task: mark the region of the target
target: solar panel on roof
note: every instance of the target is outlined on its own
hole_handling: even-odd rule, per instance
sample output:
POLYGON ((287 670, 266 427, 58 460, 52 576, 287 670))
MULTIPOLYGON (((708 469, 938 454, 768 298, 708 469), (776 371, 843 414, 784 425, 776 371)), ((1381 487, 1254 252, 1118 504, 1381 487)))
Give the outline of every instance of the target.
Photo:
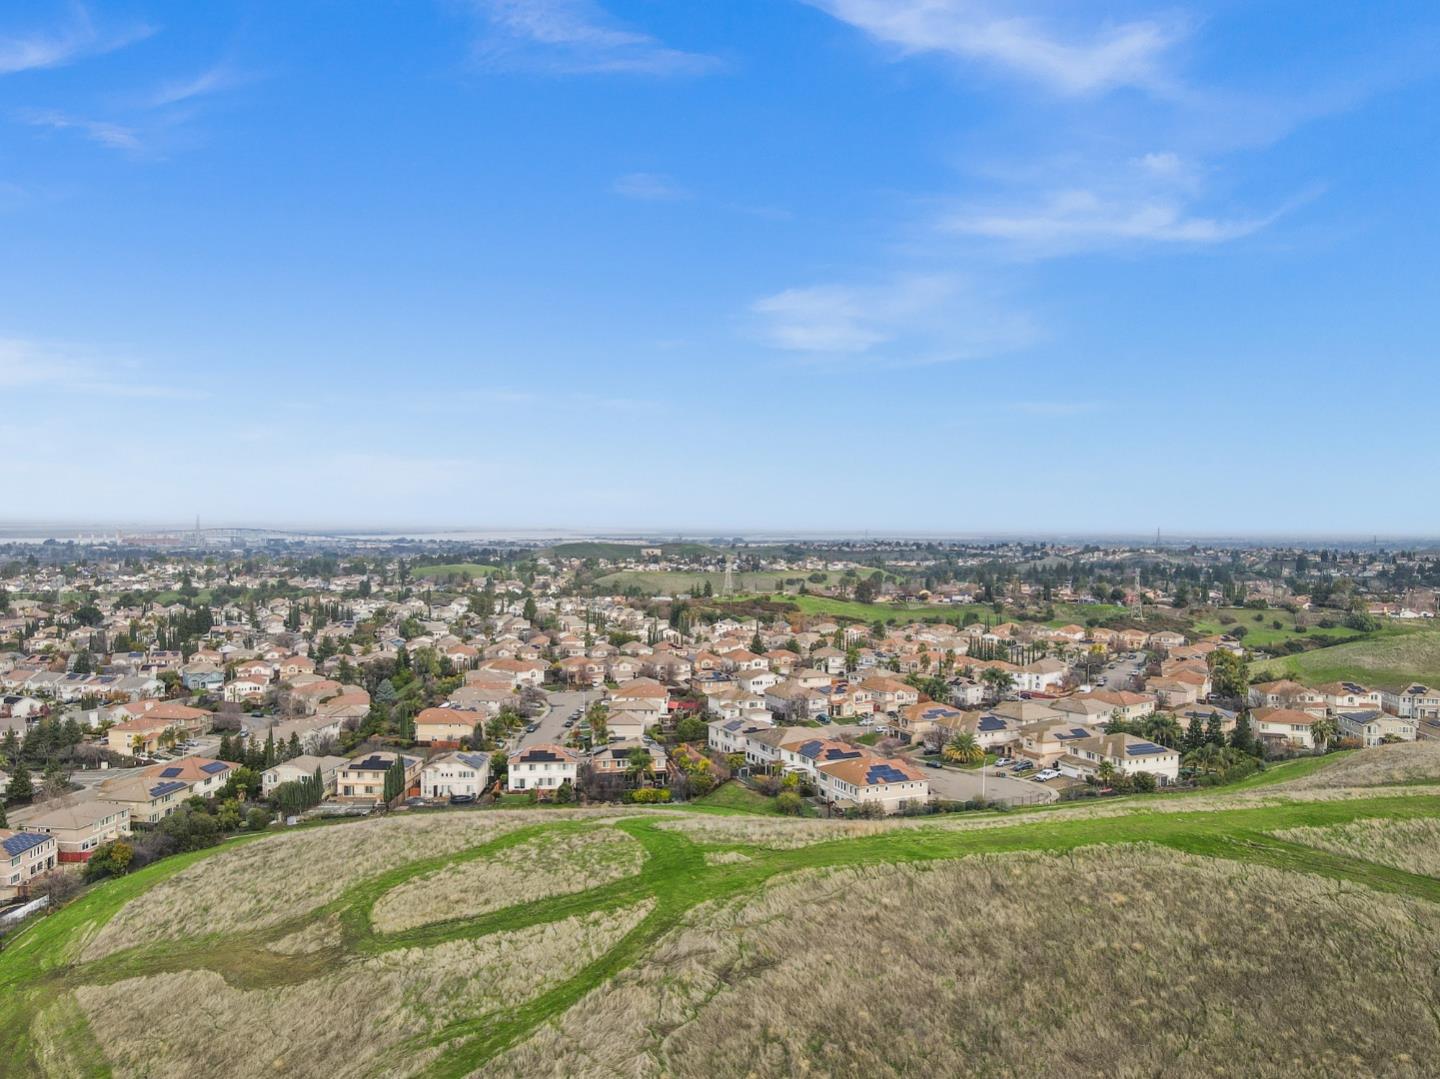
POLYGON ((162 797, 175 792, 186 789, 187 785, 184 782, 172 781, 157 784, 149 789, 149 793, 152 798, 162 797))
POLYGON ((891 765, 885 764, 876 764, 867 769, 866 777, 867 783, 880 783, 903 782, 909 781, 909 777, 891 765))
POLYGON ((219 761, 213 761, 199 767, 201 771, 211 775, 225 771, 230 767, 227 763, 219 761))
POLYGON ((161 771, 159 775, 164 778, 173 778, 182 774, 183 768, 172 766, 161 771))
POLYGON ((1142 742, 1138 743, 1133 743, 1127 746, 1127 752, 1131 755, 1136 755, 1166 752, 1165 748, 1156 744, 1149 742, 1142 742))
POLYGON ((19 833, 5 839, 0 844, 9 856, 16 857, 46 842, 50 836, 35 833, 19 833))
POLYGON ((980 718, 977 724, 978 730, 987 731, 1004 730, 1007 726, 1006 722, 1002 718, 991 715, 987 715, 980 718))

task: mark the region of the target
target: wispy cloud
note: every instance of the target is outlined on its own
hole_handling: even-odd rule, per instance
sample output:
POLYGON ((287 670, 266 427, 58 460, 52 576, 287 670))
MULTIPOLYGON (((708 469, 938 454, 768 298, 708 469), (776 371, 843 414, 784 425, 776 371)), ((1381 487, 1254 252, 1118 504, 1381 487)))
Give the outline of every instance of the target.
POLYGON ((84 57, 109 52, 150 36, 152 28, 142 25, 116 30, 103 30, 97 27, 85 6, 77 4, 65 25, 55 29, 26 35, 0 36, 0 75, 63 66, 84 57))
POLYGON ((1034 342, 1040 334, 1028 316, 1012 310, 996 297, 986 295, 964 278, 952 275, 908 275, 874 285, 828 284, 788 289, 760 299, 751 305, 755 337, 771 347, 815 359, 860 361, 868 365, 917 365, 972 359, 1012 351, 1034 342))
POLYGON ((633 172, 617 178, 612 185, 612 192, 627 198, 645 201, 677 201, 691 198, 691 193, 672 178, 663 174, 644 172, 633 172))
POLYGON ((1098 26, 1066 34, 1048 22, 1016 15, 1014 3, 998 4, 991 0, 803 0, 905 54, 937 53, 1010 71, 1063 94, 1078 95, 1098 93, 1125 86, 1164 90, 1170 81, 1162 63, 1165 53, 1188 33, 1186 25, 1178 19, 1146 19, 1098 26))
POLYGON ((1261 216, 1218 217, 1195 213, 1183 201, 1171 196, 1137 197, 1109 196, 1086 188, 1057 191, 1034 204, 958 212, 945 218, 940 227, 949 233, 990 239, 1010 244, 1021 254, 1042 257, 1134 244, 1213 245, 1248 237, 1273 222, 1281 211, 1261 216))
POLYGON ((170 383, 144 382, 142 368, 132 361, 95 358, 84 351, 23 340, 0 338, 0 387, 10 393, 25 391, 62 391, 66 393, 126 398, 197 399, 210 396, 206 392, 170 383))
POLYGON ((29 110, 19 114, 19 119, 30 125, 59 131, 74 130, 91 140, 109 148, 133 151, 141 149, 141 141, 133 128, 107 121, 100 121, 71 116, 56 110, 29 110))
POLYGON ((701 74, 720 66, 716 57, 672 48, 648 33, 622 26, 592 0, 471 0, 471 6, 485 23, 485 31, 475 46, 476 61, 487 67, 530 70, 562 74, 628 74, 661 76, 701 74))
POLYGON ((168 82, 159 87, 149 98, 146 104, 154 109, 181 103, 227 90, 250 80, 251 76, 238 71, 224 64, 218 64, 194 76, 168 82))

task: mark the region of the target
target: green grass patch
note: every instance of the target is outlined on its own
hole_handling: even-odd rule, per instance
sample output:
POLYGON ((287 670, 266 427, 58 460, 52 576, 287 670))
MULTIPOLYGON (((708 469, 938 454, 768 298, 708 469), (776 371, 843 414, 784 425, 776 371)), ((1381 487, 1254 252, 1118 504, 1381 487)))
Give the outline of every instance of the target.
POLYGON ((1440 629, 1387 627, 1373 638, 1264 661, 1252 667, 1252 674, 1268 678, 1290 677, 1310 684, 1344 680, 1350 680, 1373 686, 1399 687, 1415 681, 1433 684, 1440 682, 1440 629))
POLYGON ((712 808, 719 808, 748 813, 767 815, 775 815, 774 800, 763 795, 736 781, 731 781, 721 785, 710 793, 695 801, 694 805, 712 808))

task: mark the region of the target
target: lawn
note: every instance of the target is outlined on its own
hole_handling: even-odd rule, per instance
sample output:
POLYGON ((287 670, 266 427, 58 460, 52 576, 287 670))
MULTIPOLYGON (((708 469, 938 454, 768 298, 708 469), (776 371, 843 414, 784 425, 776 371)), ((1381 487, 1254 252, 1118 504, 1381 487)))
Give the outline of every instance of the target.
MULTIPOLYGON (((1018 814, 892 822, 792 820, 760 810, 769 800, 730 783, 703 799, 695 814, 617 810, 526 815, 475 811, 347 823, 308 833, 334 842, 334 852, 277 834, 167 860, 97 888, 18 934, 0 956, 0 1059, 18 1075, 199 1074, 221 1049, 233 1074, 323 1074, 458 1077, 474 1074, 952 1074, 971 1058, 1000 1075, 1022 1050, 1077 1075, 1152 1075, 1195 1053, 1193 1074, 1416 1074, 1440 1051, 1433 964, 1440 961, 1440 880, 1274 837, 1285 828, 1335 828, 1360 820, 1430 821, 1440 817, 1440 799, 1379 788, 1369 797, 1290 799, 1255 805, 1253 795, 1095 807, 1094 814, 1018 814), (376 927, 376 905, 423 893, 451 867, 508 866, 521 846, 543 836, 572 837, 610 827, 646 851, 638 872, 564 894, 529 894, 522 882, 505 888, 513 904, 388 933, 376 927), (1329 991, 1342 982, 1375 1007, 1364 1023, 1331 1028, 1329 991), (365 1038, 354 1059, 335 1046, 334 1000, 365 1013, 365 1038), (125 936, 94 949, 96 931, 133 905, 125 936), (1056 971, 1045 993, 1025 990, 1040 968, 1056 971), (1053 926, 1064 923, 1071 948, 1053 950, 1053 926), (913 987, 925 987, 924 1001, 905 1003, 913 987)), ((597 852, 556 847, 579 865, 597 852)))
MULTIPOLYGON (((1297 638, 1331 641, 1341 641, 1363 636, 1355 630, 1339 624, 1325 629, 1313 624, 1318 620, 1314 614, 1302 612, 1300 617, 1311 627, 1302 631, 1297 624, 1297 616, 1283 609, 1254 610, 1241 608, 1223 608, 1194 620, 1193 625, 1196 635, 1201 636, 1232 633, 1238 628, 1244 627, 1244 644, 1253 649, 1268 649, 1297 638), (1273 624, 1277 621, 1281 623, 1279 629, 1273 624)), ((1377 636, 1385 633, 1383 628, 1377 636)))
POLYGON ((500 573, 500 568, 490 565, 471 563, 461 563, 425 566, 413 568, 410 575, 414 578, 425 578, 438 579, 454 577, 463 577, 469 579, 500 573))
POLYGON ((751 814, 775 815, 774 800, 756 792, 735 780, 723 784, 707 795, 697 800, 694 804, 709 808, 719 808, 751 814))
POLYGON ((1270 678, 1291 677, 1311 685, 1331 681, 1350 680, 1373 686, 1401 687, 1413 681, 1440 684, 1440 630, 1392 628, 1373 638, 1276 658, 1254 665, 1252 674, 1270 678))

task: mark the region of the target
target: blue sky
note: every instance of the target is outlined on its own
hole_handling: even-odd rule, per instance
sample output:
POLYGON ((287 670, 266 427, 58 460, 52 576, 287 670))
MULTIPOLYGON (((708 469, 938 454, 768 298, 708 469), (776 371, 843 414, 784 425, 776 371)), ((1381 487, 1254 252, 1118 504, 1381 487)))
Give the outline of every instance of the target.
POLYGON ((0 9, 0 445, 9 466, 0 518, 603 528, 990 531, 1440 534, 1430 474, 1440 454, 1437 396, 1440 12, 1433 3, 1109 3, 979 0, 398 0, 391 2, 34 2, 0 9))

